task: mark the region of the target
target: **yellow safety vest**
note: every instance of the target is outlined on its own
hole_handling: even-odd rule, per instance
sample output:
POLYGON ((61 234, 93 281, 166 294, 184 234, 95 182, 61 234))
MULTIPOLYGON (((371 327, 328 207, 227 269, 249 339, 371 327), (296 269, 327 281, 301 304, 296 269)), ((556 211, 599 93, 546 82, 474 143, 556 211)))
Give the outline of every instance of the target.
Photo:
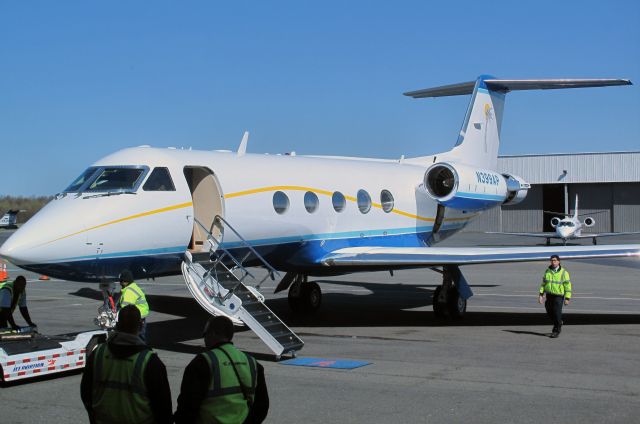
POLYGON ((10 281, 12 282, 6 281, 8 282, 0 283, 0 290, 4 289, 8 289, 11 294, 12 313, 14 312, 16 305, 18 305, 19 304, 21 299, 24 295, 25 291, 22 292, 19 297, 15 303, 14 305, 13 300, 13 296, 14 282, 16 281, 10 281))
POLYGON ((129 285, 122 289, 120 298, 119 303, 120 309, 121 309, 130 304, 134 305, 139 309, 141 314, 141 318, 145 318, 149 313, 149 306, 147 302, 146 297, 144 293, 140 287, 134 282, 129 284, 129 285))
POLYGON ((138 423, 142 424, 155 422, 147 395, 147 389, 144 382, 144 373, 148 362, 153 352, 149 349, 140 352, 125 358, 117 358, 109 350, 107 344, 103 343, 97 347, 94 356, 93 370, 92 407, 96 423, 138 423))
POLYGON ((572 287, 569 273, 564 268, 560 267, 555 271, 548 267, 543 277, 539 292, 540 294, 547 293, 555 295, 563 296, 567 299, 571 299, 572 287))
POLYGON ((201 405, 197 421, 199 423, 208 423, 225 424, 242 423, 248 415, 249 407, 236 373, 237 372, 242 384, 251 404, 253 403, 257 382, 257 365, 254 358, 240 351, 231 344, 225 344, 212 350, 202 353, 209 366, 211 377, 207 394, 201 405), (232 366, 235 365, 235 372, 232 366), (233 361, 232 365, 229 358, 233 361))

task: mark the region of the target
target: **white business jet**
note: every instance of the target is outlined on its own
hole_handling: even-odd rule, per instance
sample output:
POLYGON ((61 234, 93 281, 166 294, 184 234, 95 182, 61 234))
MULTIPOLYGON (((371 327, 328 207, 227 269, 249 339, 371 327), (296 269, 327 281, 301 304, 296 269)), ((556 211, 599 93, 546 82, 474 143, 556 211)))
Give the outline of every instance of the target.
POLYGON ((456 145, 449 151, 429 156, 396 160, 246 153, 246 133, 237 152, 188 150, 142 146, 118 151, 95 162, 2 245, 0 254, 22 268, 62 279, 90 282, 114 281, 123 269, 130 269, 137 279, 182 274, 195 299, 210 313, 226 315, 254 330, 276 354, 299 350, 303 343, 263 303, 264 298, 250 282, 251 266, 263 266, 272 277, 285 273, 276 290, 289 289, 289 303, 295 311, 312 311, 321 305, 321 288, 306 277, 369 271, 425 267, 443 274, 443 284, 434 291, 433 305, 436 315, 463 316, 471 290, 460 270, 461 265, 546 260, 555 253, 565 259, 580 258, 640 256, 640 245, 478 248, 442 248, 437 243, 461 230, 483 210, 523 201, 530 186, 520 177, 496 171, 505 94, 511 91, 628 85, 631 81, 614 79, 566 80, 502 80, 483 75, 478 80, 405 93, 414 98, 472 95, 456 145))
POLYGON ((515 232, 485 232, 488 234, 501 234, 521 236, 546 238, 546 245, 550 245, 550 239, 561 239, 566 246, 567 240, 586 239, 591 238, 594 245, 597 245, 597 237, 606 237, 635 234, 640 234, 640 232, 617 232, 595 233, 588 233, 582 234, 583 227, 593 227, 596 222, 594 218, 590 216, 585 217, 581 222, 580 217, 589 214, 578 214, 578 196, 576 193, 574 215, 569 215, 561 213, 548 211, 543 211, 544 213, 562 216, 564 218, 553 217, 550 221, 551 226, 554 228, 555 232, 539 232, 535 233, 515 232))

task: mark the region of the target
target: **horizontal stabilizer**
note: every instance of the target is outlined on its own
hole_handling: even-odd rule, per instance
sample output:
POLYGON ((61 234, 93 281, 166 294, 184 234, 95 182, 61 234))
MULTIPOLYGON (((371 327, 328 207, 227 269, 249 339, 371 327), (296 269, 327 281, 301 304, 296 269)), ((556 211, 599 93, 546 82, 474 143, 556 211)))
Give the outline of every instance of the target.
MULTIPOLYGON (((626 79, 547 79, 515 80, 487 79, 482 81, 488 90, 505 93, 512 91, 523 90, 541 90, 554 89, 577 88, 599 87, 623 85, 632 85, 631 81, 626 79)), ((455 84, 402 93, 405 95, 415 98, 440 97, 473 94, 476 81, 455 84)))

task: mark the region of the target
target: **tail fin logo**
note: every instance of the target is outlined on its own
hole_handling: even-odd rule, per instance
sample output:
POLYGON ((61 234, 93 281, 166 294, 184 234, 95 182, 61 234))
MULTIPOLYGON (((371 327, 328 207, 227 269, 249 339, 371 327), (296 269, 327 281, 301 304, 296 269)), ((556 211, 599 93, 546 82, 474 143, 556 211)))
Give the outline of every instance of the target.
POLYGON ((487 120, 491 120, 493 117, 493 110, 492 106, 488 103, 486 103, 484 107, 484 110, 485 116, 487 120))

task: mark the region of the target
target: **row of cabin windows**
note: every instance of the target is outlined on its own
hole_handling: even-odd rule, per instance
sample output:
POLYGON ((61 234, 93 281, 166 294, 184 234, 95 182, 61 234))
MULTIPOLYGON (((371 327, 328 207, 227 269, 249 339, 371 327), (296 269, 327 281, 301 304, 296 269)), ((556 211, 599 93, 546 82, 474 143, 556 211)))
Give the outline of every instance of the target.
MULTIPOLYGON (((290 203, 289 198, 283 191, 275 191, 273 197, 273 207, 277 214, 284 214, 289 209, 290 203)), ((356 199, 358 208, 363 215, 370 211, 372 204, 371 198, 369 194, 366 190, 361 189, 357 193, 356 199)), ((313 192, 307 191, 304 196, 304 206, 308 213, 315 213, 319 206, 319 197, 313 192)), ((392 211, 394 207, 394 199, 391 193, 387 190, 382 190, 380 196, 380 203, 384 212, 388 213, 392 211)), ((346 198, 341 192, 337 191, 331 195, 334 210, 339 213, 343 212, 346 207, 346 198)))

